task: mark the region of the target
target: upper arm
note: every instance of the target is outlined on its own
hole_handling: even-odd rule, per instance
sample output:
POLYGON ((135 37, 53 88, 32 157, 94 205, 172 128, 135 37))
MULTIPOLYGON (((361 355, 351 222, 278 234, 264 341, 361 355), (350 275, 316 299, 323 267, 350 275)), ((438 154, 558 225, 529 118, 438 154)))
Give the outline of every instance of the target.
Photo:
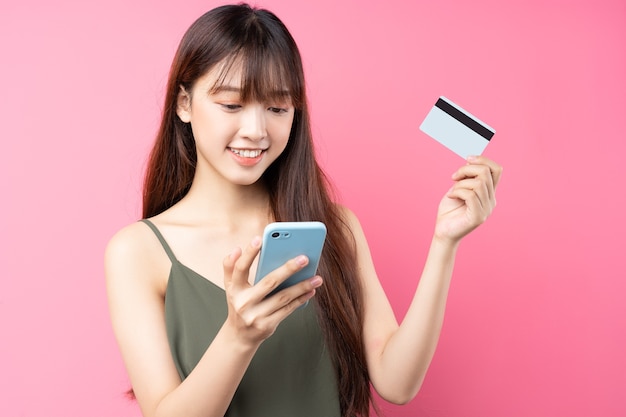
POLYGON ((361 226, 356 216, 350 210, 343 208, 343 215, 355 239, 358 271, 358 275, 362 283, 364 302, 364 313, 363 334, 366 357, 371 380, 375 387, 380 367, 380 358, 387 342, 397 329, 398 324, 388 299, 377 276, 367 241, 361 226))
POLYGON ((180 384, 180 379, 172 359, 165 329, 164 306, 164 283, 168 279, 162 275, 170 269, 163 266, 167 260, 162 249, 147 227, 139 223, 128 226, 117 233, 108 244, 105 255, 105 266, 107 289, 112 326, 135 394, 145 416, 153 415, 161 399, 180 384))

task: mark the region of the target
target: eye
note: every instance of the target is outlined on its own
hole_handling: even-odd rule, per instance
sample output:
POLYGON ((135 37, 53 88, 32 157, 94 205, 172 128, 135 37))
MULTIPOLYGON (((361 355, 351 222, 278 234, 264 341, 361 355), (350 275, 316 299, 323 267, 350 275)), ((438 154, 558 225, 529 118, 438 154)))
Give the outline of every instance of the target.
POLYGON ((269 107, 268 110, 273 113, 277 114, 281 114, 289 112, 288 111, 288 110, 284 108, 274 107, 269 107))
POLYGON ((238 104, 220 104, 221 107, 226 111, 230 112, 234 112, 242 108, 242 106, 238 104))

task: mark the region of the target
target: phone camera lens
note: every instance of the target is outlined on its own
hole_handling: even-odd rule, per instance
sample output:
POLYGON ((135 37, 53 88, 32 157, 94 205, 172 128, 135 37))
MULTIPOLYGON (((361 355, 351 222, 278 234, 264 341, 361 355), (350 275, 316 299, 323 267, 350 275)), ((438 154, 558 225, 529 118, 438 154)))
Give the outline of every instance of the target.
POLYGON ((280 235, 280 233, 278 232, 273 232, 271 235, 272 238, 278 238, 280 235))

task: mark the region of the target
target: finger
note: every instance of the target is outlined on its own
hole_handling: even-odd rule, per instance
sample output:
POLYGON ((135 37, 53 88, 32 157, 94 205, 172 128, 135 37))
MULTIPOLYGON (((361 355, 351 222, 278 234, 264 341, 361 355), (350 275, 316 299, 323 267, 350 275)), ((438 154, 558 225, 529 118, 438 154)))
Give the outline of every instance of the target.
POLYGON ((482 181, 486 187, 488 192, 487 197, 492 200, 495 196, 495 188, 491 171, 488 165, 482 164, 477 164, 475 165, 470 164, 460 167, 452 176, 452 180, 459 181, 469 178, 473 178, 482 181))
POLYGON ((257 304, 248 312, 254 319, 248 323, 258 329, 267 329, 268 332, 267 337, 271 335, 280 324, 284 320, 297 309, 302 306, 315 295, 315 290, 312 290, 292 300, 281 308, 267 312, 262 312, 261 309, 268 304, 268 300, 264 300, 261 304, 257 304))
POLYGON ((232 281, 232 277, 234 269, 235 264, 237 260, 241 255, 242 252, 240 248, 234 248, 228 256, 224 258, 223 262, 224 278, 224 282, 225 288, 229 287, 232 281))
POLYGON ((495 188, 499 182, 503 171, 503 167, 492 160, 483 156, 469 156, 467 159, 468 164, 472 165, 476 164, 481 165, 485 165, 489 167, 495 188))
POLYGON ((232 284, 242 287, 249 287, 249 274, 250 268, 261 247, 261 237, 255 236, 242 252, 240 257, 236 261, 233 266, 232 279, 232 284))
POLYGON ((472 222, 477 225, 484 222, 489 214, 489 210, 484 209, 482 205, 480 200, 474 191, 468 189, 463 188, 455 190, 450 194, 450 198, 455 198, 463 201, 467 208, 467 213, 472 222))
POLYGON ((476 190, 470 187, 456 185, 448 192, 447 197, 457 199, 463 201, 467 205, 469 209, 481 210, 482 212, 485 208, 484 201, 476 190))
POLYGON ((475 193, 481 204, 481 206, 485 208, 489 206, 489 202, 491 198, 492 190, 490 190, 487 184, 482 179, 478 178, 468 178, 456 182, 452 188, 451 191, 462 189, 472 190, 475 193))
POLYGON ((287 279, 307 265, 309 260, 306 256, 300 255, 286 262, 278 268, 263 277, 255 286, 259 298, 262 299, 266 297, 287 279))
POLYGON ((486 179, 493 180, 491 169, 488 165, 484 164, 465 164, 457 169, 457 171, 451 176, 455 180, 459 180, 465 178, 470 178, 482 176, 486 179))
POLYGON ((282 320, 296 309, 303 305, 315 295, 316 289, 323 285, 323 279, 319 276, 315 276, 297 284, 282 290, 265 299, 259 306, 259 312, 268 316, 275 316, 278 320, 282 320))

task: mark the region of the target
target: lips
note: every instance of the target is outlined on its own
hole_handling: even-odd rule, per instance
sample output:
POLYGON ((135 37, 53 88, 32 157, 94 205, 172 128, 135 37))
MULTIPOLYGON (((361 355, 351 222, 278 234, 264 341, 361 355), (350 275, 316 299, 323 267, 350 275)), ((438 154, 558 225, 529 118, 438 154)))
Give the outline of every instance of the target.
POLYGON ((259 149, 246 149, 228 148, 233 158, 239 165, 247 167, 253 166, 260 162, 263 158, 265 150, 259 149))

